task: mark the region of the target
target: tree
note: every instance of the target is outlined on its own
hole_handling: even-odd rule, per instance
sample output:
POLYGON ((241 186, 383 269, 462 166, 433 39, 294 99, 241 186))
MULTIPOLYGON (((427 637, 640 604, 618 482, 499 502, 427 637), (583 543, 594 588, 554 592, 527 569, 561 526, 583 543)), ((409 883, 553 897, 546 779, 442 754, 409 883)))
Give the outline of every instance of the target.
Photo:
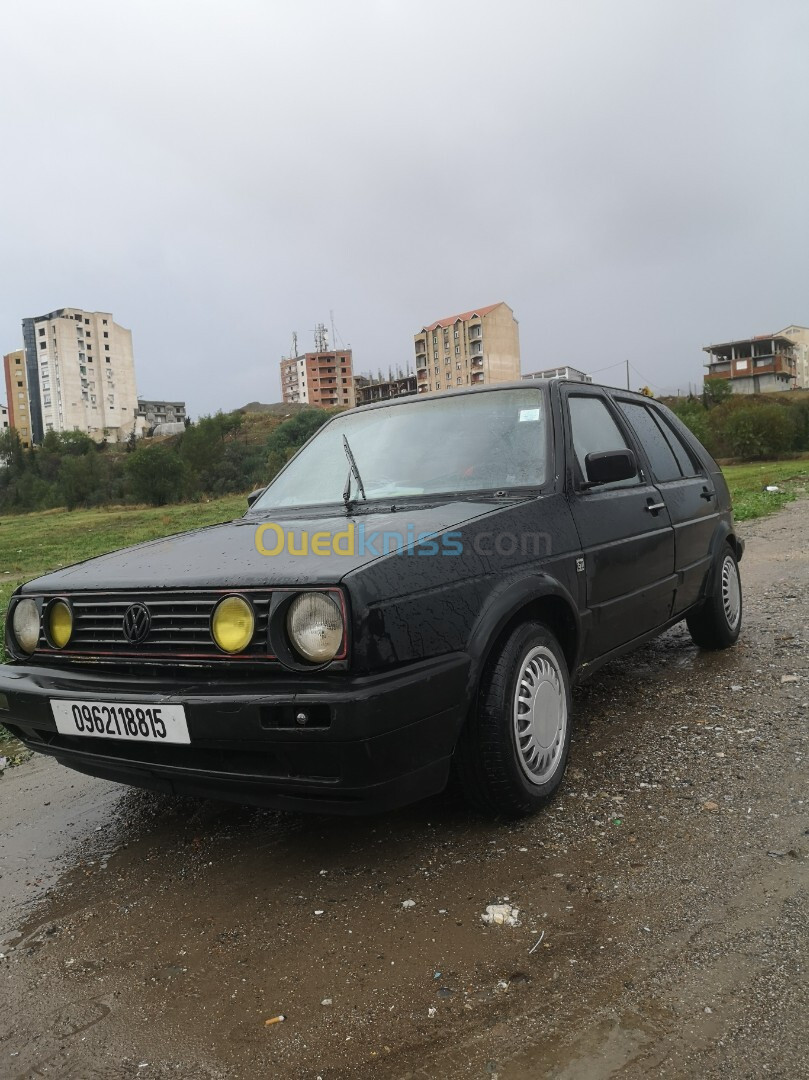
POLYGON ((704 379, 703 394, 703 401, 706 408, 710 409, 725 402, 732 395, 732 388, 729 379, 719 378, 704 379))
POLYGON ((158 445, 144 449, 138 449, 127 456, 124 467, 130 490, 134 500, 160 506, 172 501, 179 501, 187 491, 189 479, 187 466, 177 453, 163 446, 158 445))

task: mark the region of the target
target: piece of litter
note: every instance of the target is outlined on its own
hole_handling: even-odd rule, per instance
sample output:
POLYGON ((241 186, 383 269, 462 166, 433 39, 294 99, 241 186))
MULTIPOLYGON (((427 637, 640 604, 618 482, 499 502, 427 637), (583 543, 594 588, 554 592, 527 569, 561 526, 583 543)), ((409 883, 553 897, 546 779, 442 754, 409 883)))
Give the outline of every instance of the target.
POLYGON ((428 1010, 428 1017, 432 1018, 436 1016, 438 1010, 434 1007, 429 1007, 428 1010))
POLYGON ((543 930, 539 938, 532 948, 528 951, 530 956, 536 950, 543 940, 545 931, 543 930))
POLYGON ((712 1014, 713 1010, 709 1007, 707 1005, 704 1009, 704 1013, 708 1014, 712 1014))
POLYGON ((780 493, 780 488, 776 485, 766 485, 764 490, 769 493, 780 493))
POLYGON ((265 1020, 265 1026, 269 1026, 284 1022, 286 1018, 284 1014, 280 1014, 276 1016, 265 1020))
POLYGON ((402 907, 405 909, 410 909, 415 907, 415 901, 411 899, 408 899, 402 902, 402 907))
POLYGON ((318 916, 325 914, 323 909, 319 909, 314 911, 314 915, 318 916))
POLYGON ((321 1002, 322 1007, 323 1006, 331 1006, 333 1002, 334 1001, 330 998, 324 998, 321 1002))
POLYGON ((719 809, 718 803, 708 800, 703 805, 703 809, 712 812, 717 812, 719 809))
POLYGON ((481 920, 488 925, 505 925, 514 927, 520 925, 519 918, 519 909, 516 908, 509 904, 491 904, 486 906, 486 911, 481 916, 481 920))
POLYGON ((442 973, 439 971, 435 971, 433 977, 434 980, 440 979, 442 973))
POLYGON ((791 683, 799 682, 799 676, 794 674, 787 675, 781 675, 781 684, 791 683))

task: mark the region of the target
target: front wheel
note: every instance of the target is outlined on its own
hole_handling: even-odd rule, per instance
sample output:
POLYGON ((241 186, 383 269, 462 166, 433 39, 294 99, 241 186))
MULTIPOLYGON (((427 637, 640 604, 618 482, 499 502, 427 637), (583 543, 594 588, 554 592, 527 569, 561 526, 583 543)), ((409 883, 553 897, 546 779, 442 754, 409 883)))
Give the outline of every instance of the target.
POLYGON ((686 617, 686 623, 694 643, 703 649, 716 650, 727 648, 736 642, 740 634, 742 619, 742 591, 737 559, 730 545, 726 544, 720 554, 711 591, 701 605, 686 617))
POLYGON ((529 621, 514 629, 488 664, 480 688, 478 702, 463 731, 455 755, 455 771, 468 801, 489 814, 518 817, 532 813, 551 797, 561 784, 567 761, 570 738, 570 685, 566 659, 554 635, 541 622, 529 621))

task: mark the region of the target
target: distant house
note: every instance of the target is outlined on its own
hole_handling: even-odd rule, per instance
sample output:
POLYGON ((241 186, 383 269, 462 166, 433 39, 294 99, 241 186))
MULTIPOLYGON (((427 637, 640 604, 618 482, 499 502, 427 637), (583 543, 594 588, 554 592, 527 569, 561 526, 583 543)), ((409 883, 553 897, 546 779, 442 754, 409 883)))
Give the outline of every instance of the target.
POLYGON ((708 354, 706 382, 717 380, 728 381, 734 394, 751 394, 782 391, 809 386, 809 329, 801 326, 791 326, 775 334, 760 335, 703 347, 703 351, 708 354))
POLYGON ((568 365, 565 366, 547 369, 523 375, 522 379, 537 379, 546 380, 559 378, 586 383, 592 383, 592 376, 568 365))
POLYGON ((163 424, 185 424, 186 418, 186 406, 184 402, 153 401, 139 398, 136 416, 140 422, 139 427, 143 430, 149 431, 163 424))

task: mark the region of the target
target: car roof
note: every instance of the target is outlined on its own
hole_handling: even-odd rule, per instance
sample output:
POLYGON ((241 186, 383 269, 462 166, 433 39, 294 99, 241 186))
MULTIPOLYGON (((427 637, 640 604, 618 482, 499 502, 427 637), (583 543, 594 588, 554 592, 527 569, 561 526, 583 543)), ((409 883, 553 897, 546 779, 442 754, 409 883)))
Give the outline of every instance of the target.
POLYGON ((442 390, 425 393, 409 394, 365 404, 346 411, 357 412, 395 406, 404 406, 419 401, 441 399, 507 390, 534 388, 546 393, 551 385, 563 384, 585 390, 602 390, 608 393, 616 393, 633 398, 640 402, 649 403, 652 399, 646 395, 618 387, 595 383, 586 383, 561 377, 544 380, 524 379, 465 387, 452 387, 449 391, 442 390))

